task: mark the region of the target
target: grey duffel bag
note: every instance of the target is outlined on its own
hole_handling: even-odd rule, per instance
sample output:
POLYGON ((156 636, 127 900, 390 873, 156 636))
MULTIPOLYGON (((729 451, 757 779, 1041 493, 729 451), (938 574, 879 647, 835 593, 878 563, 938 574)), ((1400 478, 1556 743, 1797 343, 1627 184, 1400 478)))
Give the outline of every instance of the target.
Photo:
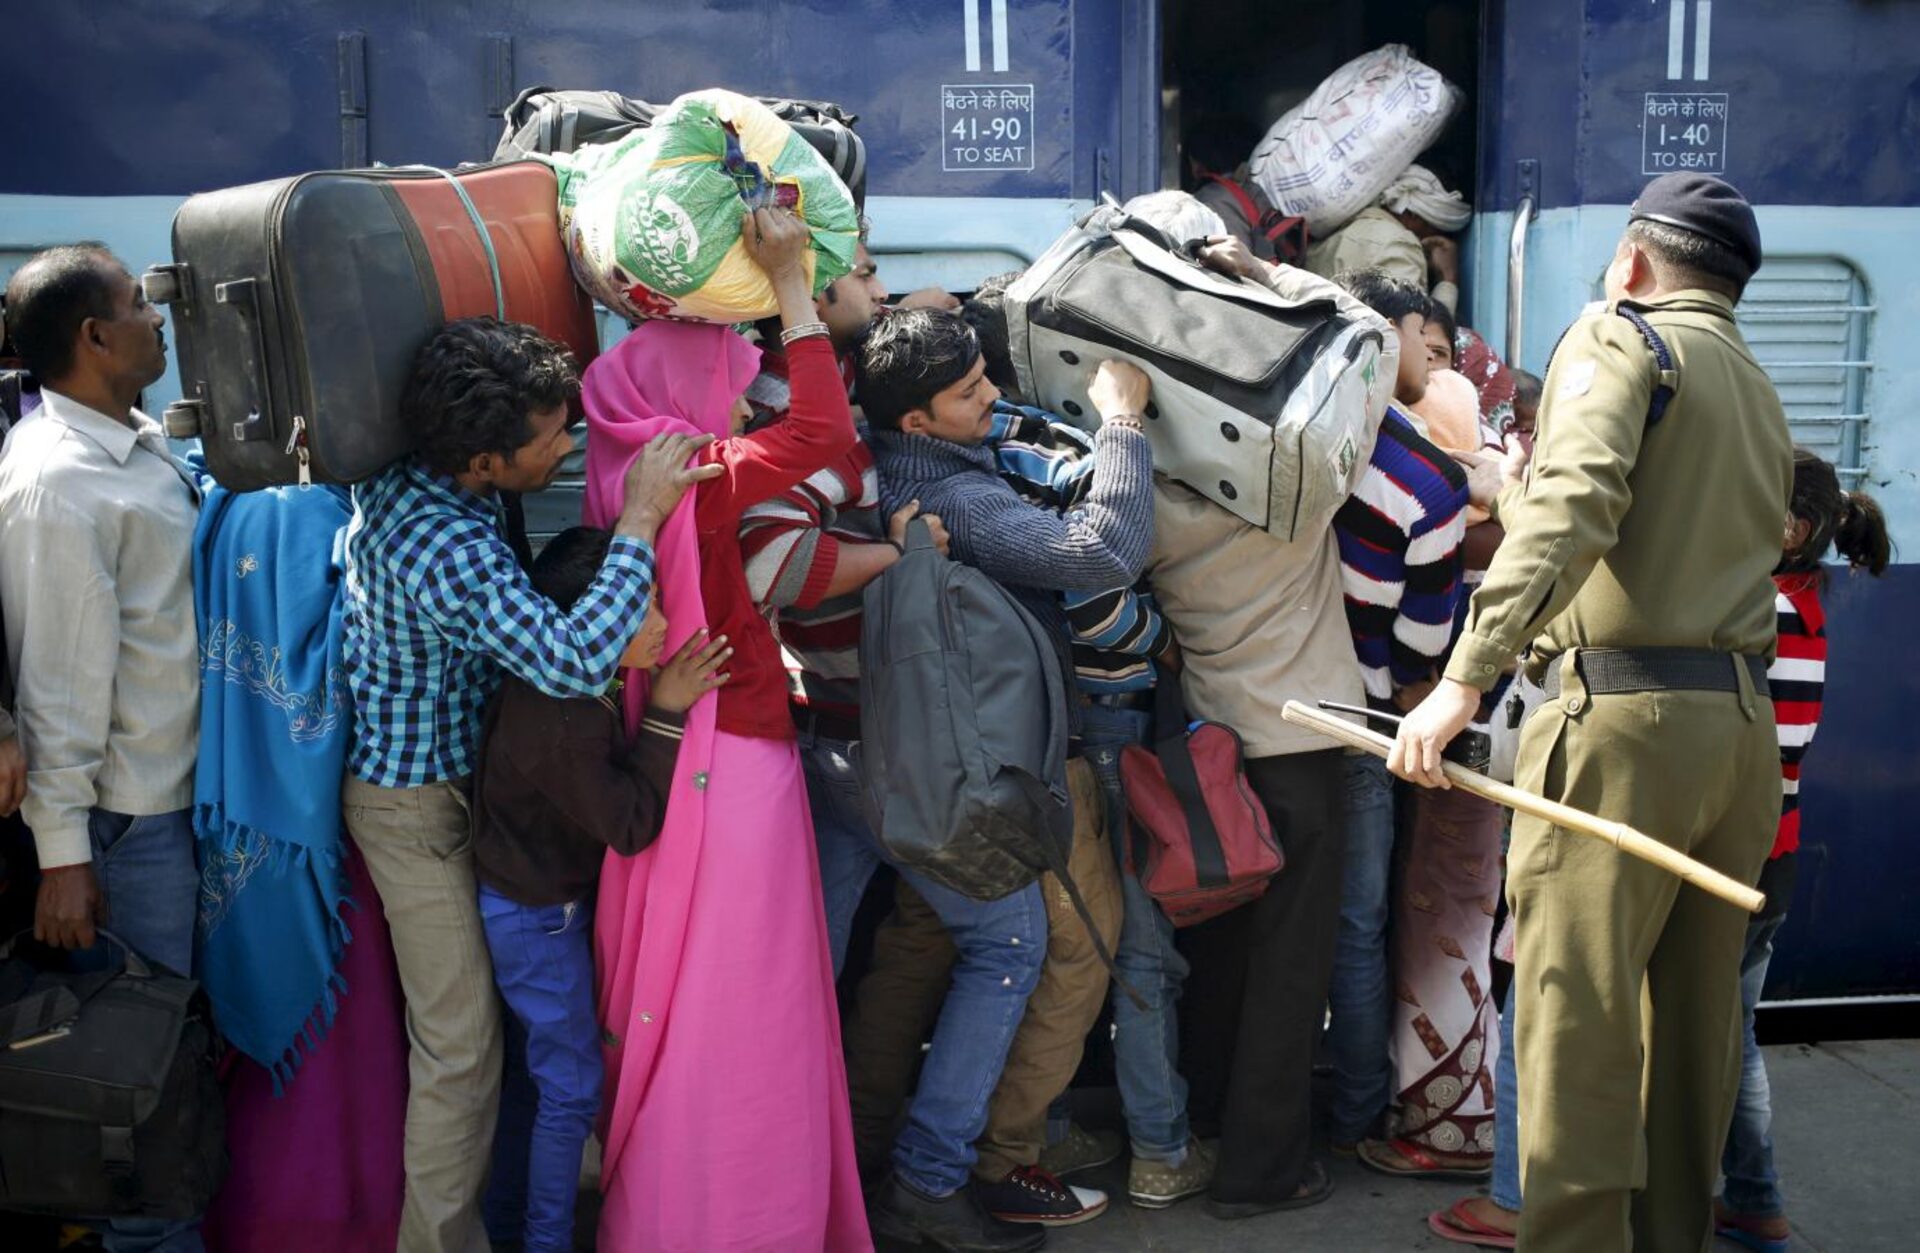
POLYGON ((1329 281, 1292 267, 1277 267, 1268 283, 1220 275, 1198 262, 1198 241, 1172 241, 1113 204, 1096 209, 1053 245, 1005 294, 1010 349, 1025 400, 1089 425, 1096 420, 1086 390, 1094 366, 1104 358, 1125 358, 1150 374, 1154 394, 1145 425, 1157 469, 1246 520, 1289 542, 1322 533, 1364 469, 1394 385, 1398 362, 1397 340, 1384 321, 1329 281))

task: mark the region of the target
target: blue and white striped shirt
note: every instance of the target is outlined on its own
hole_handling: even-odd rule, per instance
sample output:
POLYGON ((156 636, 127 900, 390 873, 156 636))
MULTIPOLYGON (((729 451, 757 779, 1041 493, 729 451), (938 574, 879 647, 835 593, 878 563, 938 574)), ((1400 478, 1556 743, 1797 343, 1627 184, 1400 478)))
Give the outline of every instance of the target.
POLYGON ((654 555, 648 543, 633 537, 616 537, 596 579, 568 613, 535 591, 504 538, 500 502, 478 496, 408 458, 353 488, 354 514, 348 531, 345 661, 356 710, 356 729, 347 764, 356 777, 381 787, 406 788, 466 777, 474 770, 485 708, 505 670, 544 693, 561 698, 598 696, 614 680, 619 658, 645 616, 653 587, 654 555))
MULTIPOLYGON (((1156 683, 1157 667, 1152 659, 1168 647, 1172 634, 1150 595, 1136 588, 1120 587, 1101 592, 1062 592, 1061 598, 1071 637, 1076 686, 1090 696, 1149 690, 1156 683)), ((1003 401, 995 405, 993 425, 987 439, 1002 477, 1022 495, 1054 509, 1067 510, 1086 498, 1094 468, 1092 436, 1057 420, 1044 410, 1003 401)))

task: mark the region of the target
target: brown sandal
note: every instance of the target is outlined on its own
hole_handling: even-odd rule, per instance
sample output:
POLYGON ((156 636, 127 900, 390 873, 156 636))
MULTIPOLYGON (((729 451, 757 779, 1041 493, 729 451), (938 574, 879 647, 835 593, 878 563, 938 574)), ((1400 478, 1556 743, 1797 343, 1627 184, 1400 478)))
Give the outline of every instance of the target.
POLYGON ((1491 1175, 1491 1155, 1483 1167, 1451 1165, 1439 1160, 1421 1146, 1407 1139, 1398 1138, 1386 1141, 1367 1140, 1360 1145, 1357 1156, 1363 1165, 1379 1173, 1393 1177, 1478 1182, 1486 1180, 1491 1175), (1382 1149, 1398 1155, 1402 1162, 1413 1164, 1411 1169, 1382 1156, 1382 1149))

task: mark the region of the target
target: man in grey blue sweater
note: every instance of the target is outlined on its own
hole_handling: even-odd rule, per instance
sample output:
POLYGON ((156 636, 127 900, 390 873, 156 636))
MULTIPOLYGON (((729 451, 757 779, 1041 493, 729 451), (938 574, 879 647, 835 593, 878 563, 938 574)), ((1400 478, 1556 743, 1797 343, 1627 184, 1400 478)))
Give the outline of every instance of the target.
MULTIPOLYGON (((1030 501, 1008 484, 989 442, 999 390, 989 381, 975 332, 955 314, 916 310, 891 313, 876 323, 856 358, 856 391, 869 422, 882 502, 919 500, 925 510, 952 510, 949 555, 996 578, 1052 632, 1062 653, 1063 673, 1073 674, 1061 593, 1133 586, 1152 546, 1152 456, 1140 425, 1151 387, 1146 375, 1121 361, 1102 364, 1089 394, 1105 420, 1095 440, 1091 482, 1084 502, 1065 512, 1030 501)), ((1097 947, 1055 884, 1044 881, 1049 935, 1046 961, 1010 1051, 998 1054, 1006 1069, 993 1093, 995 1151, 982 1160, 977 1196, 990 1217, 1057 1226, 1086 1220, 1106 1208, 1103 1194, 1062 1185, 1037 1166, 1048 1104, 1065 1089, 1079 1060, 1082 1043, 1105 999, 1109 979, 1097 947)), ((1067 863, 1102 942, 1110 952, 1118 937, 1123 907, 1116 867, 1106 841, 1100 790, 1090 763, 1078 756, 1067 763, 1075 810, 1074 843, 1067 863)), ((876 1205, 875 1230, 887 1234, 931 1235, 943 1203, 917 1189, 897 1144, 895 1182, 876 1205)), ((981 929, 929 898, 962 956, 933 1041, 937 1053, 955 1017, 980 1015, 980 998, 960 995, 970 964, 967 949, 981 929)), ((940 1098, 928 1089, 931 1055, 912 1109, 940 1098)), ((970 1139, 957 1147, 971 1161, 970 1139)))
POLYGON ((1065 641, 1067 632, 1060 591, 1103 591, 1137 582, 1153 541, 1152 455, 1141 425, 1151 386, 1146 374, 1120 360, 1101 363, 1089 394, 1104 420, 1095 438, 1093 482, 1084 505, 1064 514, 1028 502, 1004 481, 986 439, 993 427, 993 406, 1002 393, 985 376, 985 364, 973 329, 956 315, 926 310, 900 310, 878 321, 856 361, 856 391, 870 426, 884 510, 917 498, 923 511, 937 513, 948 526, 951 556, 992 576, 1065 641))

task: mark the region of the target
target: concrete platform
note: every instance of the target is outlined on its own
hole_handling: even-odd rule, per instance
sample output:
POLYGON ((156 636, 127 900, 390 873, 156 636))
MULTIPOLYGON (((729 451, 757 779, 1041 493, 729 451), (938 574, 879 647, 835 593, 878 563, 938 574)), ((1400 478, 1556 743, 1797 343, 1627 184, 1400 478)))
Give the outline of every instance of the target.
MULTIPOLYGON (((1878 1041, 1824 1045, 1786 1045, 1767 1049, 1774 1094, 1776 1154, 1796 1234, 1793 1249, 1837 1253, 1920 1248, 1920 1051, 1920 1041, 1878 1041)), ((1428 1232, 1426 1214, 1469 1192, 1462 1185, 1413 1183, 1386 1179, 1349 1162, 1332 1162, 1337 1193, 1326 1203, 1312 1209, 1234 1223, 1215 1222, 1195 1201, 1153 1214, 1119 1202, 1095 1222, 1053 1232, 1046 1248, 1064 1253, 1114 1253, 1151 1250, 1324 1250, 1328 1252, 1460 1249, 1428 1232)), ((1115 1166, 1076 1181, 1124 1193, 1124 1168, 1115 1166)))
MULTIPOLYGON (((1793 1253, 1858 1253, 1920 1249, 1920 1070, 1920 1039, 1781 1046, 1766 1049, 1774 1096, 1776 1153, 1795 1233, 1793 1253)), ((1230 1223, 1212 1220, 1197 1200, 1152 1213, 1124 1203, 1125 1163, 1078 1175, 1073 1182, 1107 1189, 1116 1199, 1107 1213, 1090 1223, 1051 1232, 1045 1248, 1056 1253, 1200 1253, 1284 1250, 1288 1253, 1380 1253, 1461 1249, 1428 1231, 1425 1217, 1473 1190, 1465 1185, 1390 1180, 1348 1161, 1332 1160, 1336 1195, 1313 1209, 1230 1223)), ((592 1250, 598 1195, 583 1188, 575 1248, 592 1250)), ((1094 1094, 1094 1104, 1111 1104, 1111 1094, 1094 1094)), ((1738 1246, 1721 1241, 1715 1248, 1737 1253, 1738 1246)))

